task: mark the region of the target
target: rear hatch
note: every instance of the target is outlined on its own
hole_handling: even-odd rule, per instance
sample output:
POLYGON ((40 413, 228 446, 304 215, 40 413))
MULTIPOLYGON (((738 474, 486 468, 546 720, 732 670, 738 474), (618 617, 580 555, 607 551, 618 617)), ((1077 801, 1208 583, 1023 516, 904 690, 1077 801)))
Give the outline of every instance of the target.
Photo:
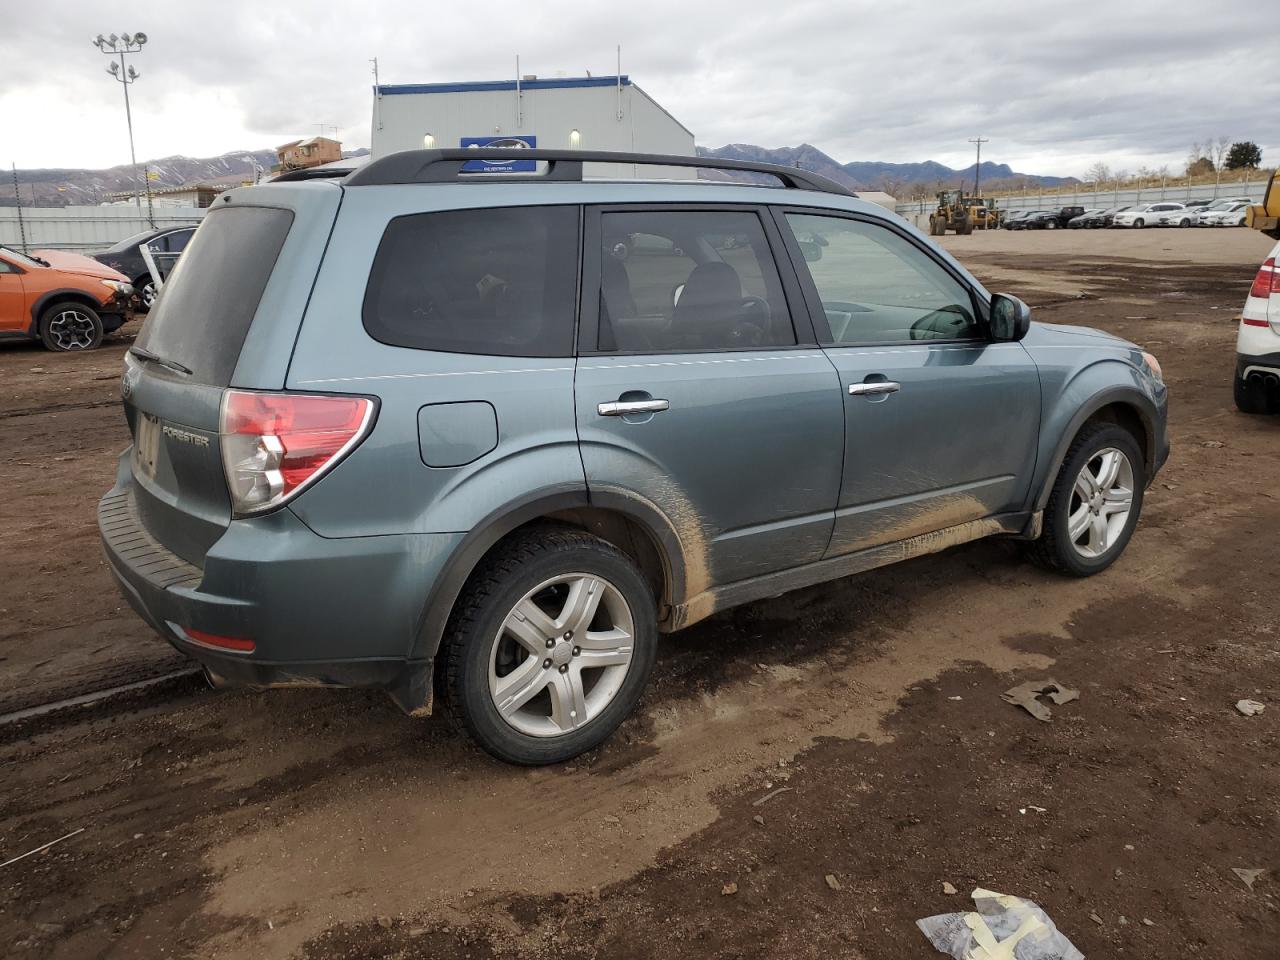
POLYGON ((208 213, 164 287, 127 359, 121 393, 133 441, 129 454, 133 496, 139 519, 150 535, 181 558, 198 566, 233 519, 218 436, 224 391, 229 387, 270 390, 283 387, 292 348, 342 191, 332 184, 298 184, 235 190, 208 213))

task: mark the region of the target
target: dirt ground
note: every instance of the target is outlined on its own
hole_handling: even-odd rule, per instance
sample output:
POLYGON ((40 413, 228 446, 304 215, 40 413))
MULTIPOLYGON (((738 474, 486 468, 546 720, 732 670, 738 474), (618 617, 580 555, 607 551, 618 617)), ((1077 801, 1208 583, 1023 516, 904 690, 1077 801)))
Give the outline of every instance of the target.
MULTIPOLYGON (((1280 951, 1280 609, 1275 568, 1280 527, 1280 420, 1239 416, 1230 399, 1236 315, 1268 241, 1247 230, 978 234, 945 242, 991 288, 1024 296, 1044 321, 1095 325, 1138 342, 1161 358, 1172 396, 1173 457, 1148 494, 1143 519, 1126 554, 1107 574, 1076 582, 1028 566, 1012 542, 987 541, 722 614, 666 641, 643 708, 606 747, 566 767, 525 771, 488 761, 437 719, 412 723, 382 697, 362 692, 215 693, 183 680, 131 700, 0 728, 0 862, 82 828, 49 850, 0 868, 0 956, 37 958, 826 957, 881 959, 937 957, 913 924, 918 917, 964 909, 974 885, 1033 898, 1088 957, 1269 957, 1280 951), (1012 684, 1048 676, 1082 691, 1043 724, 998 698, 1012 684), (1269 704, 1263 715, 1242 717, 1233 705, 1246 696, 1269 704), (1232 868, 1265 870, 1250 890, 1232 868)), ((100 559, 92 511, 128 438, 114 395, 124 339, 92 355, 58 357, 21 345, 0 348, 0 713, 182 666, 121 604, 100 559)))

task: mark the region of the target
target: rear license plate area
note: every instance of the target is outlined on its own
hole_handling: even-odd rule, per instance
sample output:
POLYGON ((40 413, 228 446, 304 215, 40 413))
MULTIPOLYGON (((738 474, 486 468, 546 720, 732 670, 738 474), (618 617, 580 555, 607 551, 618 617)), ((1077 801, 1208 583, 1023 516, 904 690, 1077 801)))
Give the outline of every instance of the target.
POLYGON ((161 424, 158 418, 145 413, 140 415, 137 421, 137 429, 134 441, 134 467, 137 474, 148 479, 155 479, 161 433, 161 424))

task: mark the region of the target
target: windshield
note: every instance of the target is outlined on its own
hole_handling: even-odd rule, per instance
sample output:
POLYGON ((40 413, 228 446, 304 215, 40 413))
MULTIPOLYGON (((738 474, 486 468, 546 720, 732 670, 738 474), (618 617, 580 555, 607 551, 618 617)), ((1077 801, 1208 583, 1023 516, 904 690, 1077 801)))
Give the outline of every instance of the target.
POLYGON ((294 217, 288 210, 245 206, 219 208, 209 214, 174 268, 136 341, 139 349, 191 369, 194 381, 217 386, 228 386, 246 336, 294 217))
POLYGON ((21 266, 34 267, 48 266, 48 262, 22 254, 6 246, 0 246, 0 252, 21 266))

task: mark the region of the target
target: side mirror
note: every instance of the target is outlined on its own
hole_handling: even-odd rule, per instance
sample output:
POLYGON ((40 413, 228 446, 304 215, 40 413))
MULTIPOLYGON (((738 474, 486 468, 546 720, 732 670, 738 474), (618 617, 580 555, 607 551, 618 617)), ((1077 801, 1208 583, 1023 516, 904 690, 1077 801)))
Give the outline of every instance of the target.
POLYGON ((821 260, 823 255, 822 245, 817 242, 811 241, 798 241, 798 245, 803 257, 806 262, 816 262, 821 260))
POLYGON ((990 308, 990 327, 992 338, 1000 342, 1012 342, 1022 340, 1028 332, 1031 319, 1031 310, 1024 302, 1017 298, 1006 294, 995 294, 992 298, 990 308))

